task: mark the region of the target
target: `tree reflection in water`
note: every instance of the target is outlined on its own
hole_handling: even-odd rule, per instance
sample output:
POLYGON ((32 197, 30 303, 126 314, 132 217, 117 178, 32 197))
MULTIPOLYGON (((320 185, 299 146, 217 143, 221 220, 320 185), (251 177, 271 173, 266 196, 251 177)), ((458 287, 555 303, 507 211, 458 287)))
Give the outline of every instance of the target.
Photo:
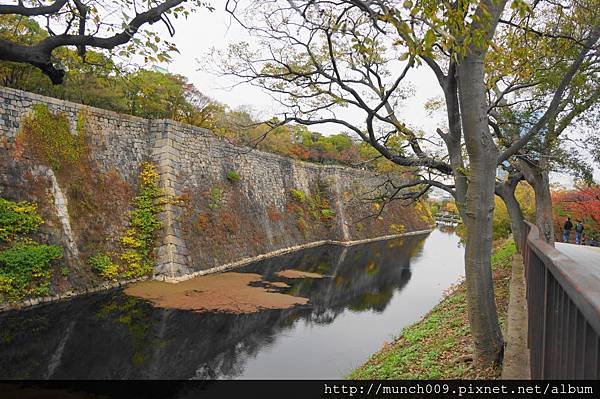
POLYGON ((243 373, 247 360, 254 357, 265 348, 271 347, 280 335, 300 322, 318 325, 331 324, 344 312, 384 312, 395 292, 402 290, 411 278, 410 260, 420 254, 425 237, 419 236, 348 247, 328 246, 300 251, 249 265, 237 271, 261 273, 265 280, 286 282, 290 288, 277 288, 282 292, 309 298, 309 305, 283 310, 265 310, 250 314, 204 313, 156 308, 142 300, 127 296, 120 291, 83 296, 70 301, 19 312, 0 313, 0 378, 105 379, 189 379, 235 378, 243 373), (289 279, 277 276, 277 271, 293 269, 327 275, 320 279, 289 279))

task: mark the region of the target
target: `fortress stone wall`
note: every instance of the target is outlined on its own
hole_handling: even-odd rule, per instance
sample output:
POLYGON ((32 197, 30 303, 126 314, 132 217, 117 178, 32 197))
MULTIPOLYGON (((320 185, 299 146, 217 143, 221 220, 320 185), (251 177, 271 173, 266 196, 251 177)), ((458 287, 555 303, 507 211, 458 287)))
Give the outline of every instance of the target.
POLYGON ((165 200, 164 208, 160 216, 164 226, 157 240, 155 278, 173 279, 219 270, 223 267, 270 254, 329 241, 350 242, 427 229, 430 223, 426 211, 420 206, 403 207, 398 202, 387 206, 378 218, 368 216, 378 212, 377 204, 361 200, 374 194, 385 178, 367 171, 345 167, 313 164, 249 148, 236 146, 204 129, 166 120, 149 120, 6 88, 0 88, 0 197, 36 202, 45 222, 38 237, 41 241, 63 245, 67 249, 64 263, 71 273, 56 273, 52 288, 58 292, 91 284, 98 280, 85 260, 95 253, 117 251, 120 237, 127 226, 131 203, 138 189, 139 164, 152 161, 157 167, 165 200), (67 170, 54 170, 27 151, 19 140, 24 118, 30 114, 34 104, 44 103, 53 112, 67 117, 73 134, 85 134, 86 158, 67 170))

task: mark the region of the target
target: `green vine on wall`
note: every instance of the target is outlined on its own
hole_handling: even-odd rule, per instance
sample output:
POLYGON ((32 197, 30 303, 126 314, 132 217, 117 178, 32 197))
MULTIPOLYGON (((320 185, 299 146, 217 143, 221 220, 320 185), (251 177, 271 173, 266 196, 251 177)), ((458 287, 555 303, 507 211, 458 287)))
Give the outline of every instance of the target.
POLYGON ((213 209, 219 208, 221 204, 224 191, 221 187, 212 187, 209 193, 208 202, 208 208, 212 210, 213 209))
POLYGON ((154 266, 153 251, 155 247, 156 233, 161 229, 162 224, 157 215, 162 211, 162 204, 158 201, 162 195, 162 191, 158 185, 159 177, 154 164, 146 162, 140 165, 140 172, 139 176, 140 188, 138 195, 133 200, 133 209, 130 213, 130 219, 128 227, 120 240, 122 251, 112 257, 105 253, 96 254, 88 259, 88 263, 97 274, 106 280, 116 280, 120 277, 129 278, 140 277, 153 274, 154 266), (120 265, 113 261, 113 257, 119 258, 120 265))
POLYGON ((99 253, 92 256, 88 260, 88 264, 93 268, 91 269, 101 277, 108 280, 116 280, 119 275, 119 266, 115 263, 112 260, 107 254, 103 253, 99 253))
POLYGON ((124 277, 139 277, 151 274, 154 268, 153 259, 153 250, 157 231, 161 229, 162 224, 157 215, 161 212, 162 208, 158 201, 161 194, 161 190, 158 185, 159 177, 155 165, 147 162, 140 165, 141 171, 139 176, 140 184, 140 190, 134 201, 134 210, 130 212, 130 220, 129 227, 121 238, 121 243, 124 250, 120 257, 125 265, 124 277))
POLYGON ((290 188, 290 193, 293 199, 297 202, 304 204, 306 200, 306 195, 303 191, 298 189, 292 188, 291 190, 290 188))
POLYGON ((15 202, 9 201, 0 197, 0 241, 12 241, 20 235, 35 232, 44 221, 37 212, 37 208, 36 204, 25 202, 15 202))
POLYGON ((71 134, 69 119, 62 113, 54 113, 44 104, 35 104, 32 108, 32 112, 23 119, 22 127, 18 139, 32 151, 33 156, 44 164, 52 168, 55 172, 59 172, 77 164, 83 156, 87 148, 85 144, 84 115, 80 113, 77 117, 77 135, 71 134))
POLYGON ((240 180, 241 178, 240 174, 236 171, 234 170, 232 170, 228 172, 226 176, 227 180, 233 183, 234 183, 240 180))
POLYGON ((28 296, 48 295, 52 273, 52 261, 57 260, 63 257, 63 249, 59 246, 38 244, 27 235, 36 232, 43 221, 37 212, 37 204, 26 202, 15 202, 0 198, 0 249, 0 301, 7 301, 11 302, 20 300, 28 296))
POLYGON ((330 207, 329 201, 324 194, 324 188, 321 182, 310 192, 306 193, 299 189, 294 188, 290 189, 290 194, 295 203, 293 210, 296 215, 298 229, 306 236, 307 230, 309 226, 307 219, 312 221, 321 223, 329 228, 332 227, 336 216, 335 212, 330 207))

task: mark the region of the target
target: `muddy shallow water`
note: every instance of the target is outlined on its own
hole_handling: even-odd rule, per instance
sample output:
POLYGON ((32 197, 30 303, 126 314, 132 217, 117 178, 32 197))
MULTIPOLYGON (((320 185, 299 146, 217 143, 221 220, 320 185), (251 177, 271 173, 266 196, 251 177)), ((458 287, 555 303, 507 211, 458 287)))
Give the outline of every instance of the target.
POLYGON ((419 319, 439 301, 444 290, 463 274, 463 251, 455 234, 435 231, 428 235, 378 242, 350 247, 327 246, 301 251, 249 265, 235 271, 236 295, 230 296, 221 284, 232 284, 213 275, 211 284, 199 284, 191 280, 179 288, 170 288, 178 306, 165 302, 163 288, 156 290, 155 282, 131 287, 126 290, 145 290, 146 299, 119 290, 83 296, 70 301, 22 311, 0 314, 0 378, 50 378, 54 379, 157 378, 189 379, 226 378, 340 378, 359 365, 407 325, 419 319))
POLYGON ((125 289, 125 294, 148 300, 155 306, 164 308, 196 311, 204 313, 208 312, 251 313, 269 309, 284 309, 309 303, 307 298, 273 292, 273 288, 288 288, 287 284, 280 282, 273 282, 263 281, 259 274, 249 273, 228 272, 196 277, 176 284, 158 281, 145 281, 132 284, 125 289), (256 283, 262 283, 259 287, 256 283))

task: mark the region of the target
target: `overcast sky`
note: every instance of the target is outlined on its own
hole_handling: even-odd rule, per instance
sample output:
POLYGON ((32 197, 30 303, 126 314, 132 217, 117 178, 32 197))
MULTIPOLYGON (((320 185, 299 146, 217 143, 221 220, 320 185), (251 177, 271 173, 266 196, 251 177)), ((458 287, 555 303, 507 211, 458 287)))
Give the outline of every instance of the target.
MULTIPOLYGON (((184 75, 202 92, 212 98, 233 108, 242 106, 251 108, 256 115, 267 118, 273 116, 274 110, 280 109, 267 93, 249 85, 230 86, 236 83, 200 70, 200 65, 206 62, 206 57, 211 48, 224 49, 230 44, 242 41, 250 41, 245 31, 224 11, 223 3, 219 2, 214 12, 203 9, 193 14, 186 20, 175 20, 176 33, 173 39, 181 54, 174 54, 173 63, 164 66, 172 73, 184 75)), ((442 95, 435 77, 425 66, 411 72, 407 78, 414 87, 414 95, 403 104, 403 109, 399 113, 409 125, 431 133, 440 125, 440 120, 427 115, 423 105, 427 100, 442 95)), ((339 128, 333 126, 317 127, 312 125, 311 130, 319 131, 325 134, 340 132, 339 128)), ((567 186, 572 186, 571 177, 555 175, 552 181, 567 186)), ((596 181, 600 181, 600 170, 596 168, 595 175, 596 181)), ((343 116, 352 119, 351 115, 343 116)))
MULTIPOLYGON (((250 41, 245 31, 236 22, 231 20, 221 4, 214 12, 203 10, 190 16, 188 20, 177 20, 175 24, 176 34, 173 41, 177 44, 180 54, 175 54, 173 63, 164 66, 171 72, 186 76, 201 91, 212 98, 233 108, 241 106, 250 106, 255 112, 260 113, 267 118, 272 116, 274 110, 278 109, 278 104, 266 93, 257 88, 247 85, 241 85, 231 88, 234 82, 199 70, 200 65, 206 62, 206 56, 212 47, 219 49, 225 49, 229 44, 241 41, 250 41)), ((425 112, 423 105, 428 99, 441 94, 435 77, 426 67, 411 72, 410 80, 416 88, 415 95, 404 104, 405 109, 401 113, 406 119, 408 123, 431 132, 435 131, 436 125, 432 119, 425 112)), ((311 130, 319 130, 325 133, 333 133, 341 129, 332 126, 323 128, 312 126, 311 130)))

